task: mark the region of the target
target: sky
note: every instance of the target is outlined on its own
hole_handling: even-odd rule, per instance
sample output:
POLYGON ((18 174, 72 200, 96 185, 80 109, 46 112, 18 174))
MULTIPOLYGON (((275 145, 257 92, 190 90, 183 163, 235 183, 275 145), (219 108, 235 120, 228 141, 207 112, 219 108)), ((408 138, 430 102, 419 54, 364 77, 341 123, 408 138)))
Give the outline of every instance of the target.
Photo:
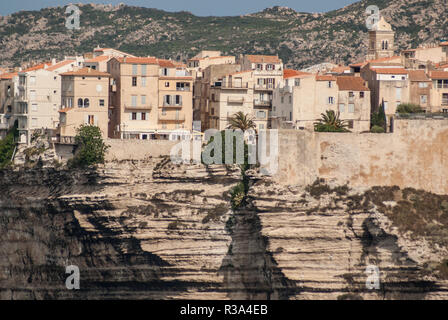
POLYGON ((93 3, 114 4, 124 3, 130 5, 161 9, 168 11, 188 11, 199 16, 221 16, 238 15, 257 12, 269 7, 272 7, 277 5, 289 7, 297 11, 306 12, 323 12, 341 8, 346 5, 356 2, 356 0, 258 0, 162 0, 86 0, 71 0, 67 1, 47 0, 12 0, 14 1, 0 0, 0 15, 7 15, 22 10, 38 10, 42 8, 49 7, 65 6, 70 3, 93 3))

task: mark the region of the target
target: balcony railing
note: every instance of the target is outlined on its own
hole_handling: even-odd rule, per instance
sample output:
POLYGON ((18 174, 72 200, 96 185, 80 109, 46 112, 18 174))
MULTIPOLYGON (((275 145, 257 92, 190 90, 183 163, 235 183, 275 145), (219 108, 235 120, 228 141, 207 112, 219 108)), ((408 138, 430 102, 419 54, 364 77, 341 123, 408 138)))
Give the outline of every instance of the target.
POLYGON ((273 104, 272 103, 271 101, 264 100, 254 99, 254 105, 257 106, 269 107, 273 104))
POLYGON ((185 115, 183 114, 175 115, 177 114, 166 114, 164 115, 160 113, 159 116, 159 120, 162 121, 185 121, 185 115))
POLYGON ((186 92, 190 91, 190 87, 176 87, 176 91, 186 91, 186 92))
POLYGON ((125 109, 130 110, 151 110, 152 108, 152 106, 150 105, 145 105, 135 106, 129 105, 125 105, 125 109))
POLYGON ((254 90, 273 90, 275 89, 275 85, 271 83, 272 84, 255 84, 254 88, 256 89, 254 90))
POLYGON ((245 89, 249 88, 249 84, 247 82, 245 83, 237 82, 234 82, 230 83, 222 83, 221 86, 214 86, 215 88, 230 89, 245 89))
POLYGON ((173 108, 182 108, 183 104, 182 106, 182 103, 178 104, 176 104, 164 102, 162 107, 173 108))

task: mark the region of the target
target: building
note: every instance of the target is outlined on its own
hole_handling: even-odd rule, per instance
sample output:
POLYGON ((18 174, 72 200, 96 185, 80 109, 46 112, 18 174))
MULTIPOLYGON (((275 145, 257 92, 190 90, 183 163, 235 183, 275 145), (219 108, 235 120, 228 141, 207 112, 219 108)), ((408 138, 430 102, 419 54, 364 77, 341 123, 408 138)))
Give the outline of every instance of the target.
POLYGON ((398 106, 402 103, 406 103, 410 101, 409 90, 410 87, 408 71, 399 64, 374 64, 368 63, 361 71, 362 78, 368 81, 368 86, 371 91, 371 101, 372 111, 378 111, 380 105, 384 103, 385 112, 388 117, 388 123, 395 114, 398 106))
POLYGON ((372 30, 369 31, 369 41, 368 54, 365 60, 371 60, 390 57, 394 56, 395 45, 394 43, 395 33, 392 29, 391 25, 385 21, 384 17, 381 16, 380 20, 373 26, 372 30))
POLYGON ((448 113, 448 71, 430 71, 429 77, 432 82, 432 87, 430 100, 431 102, 431 108, 433 112, 441 112, 448 113))
POLYGON ((187 67, 189 72, 191 72, 194 78, 203 78, 203 71, 208 67, 212 65, 235 64, 236 57, 232 56, 222 56, 220 51, 202 51, 198 54, 192 58, 187 61, 187 67))
POLYGON ((58 111, 61 105, 61 82, 60 75, 53 71, 48 71, 44 65, 29 69, 18 73, 18 89, 14 105, 14 119, 18 119, 19 139, 19 143, 29 143, 33 131, 37 129, 56 129, 59 123, 59 116, 58 111))
POLYGON ((361 132, 370 130, 370 91, 365 84, 365 81, 359 77, 349 76, 317 75, 291 70, 285 70, 284 82, 274 91, 273 110, 273 128, 286 128, 314 130, 314 123, 321 118, 321 114, 328 110, 332 110, 340 113, 340 119, 347 121, 350 130, 354 132, 361 132))
POLYGON ((149 57, 124 57, 122 58, 112 58, 108 64, 108 70, 113 79, 111 90, 109 136, 113 138, 130 139, 167 139, 177 129, 192 132, 192 110, 193 78, 185 69, 170 61, 149 57))
POLYGON ((425 70, 408 70, 410 86, 409 87, 409 102, 413 104, 419 105, 427 112, 433 112, 431 102, 432 81, 426 74, 425 70))
POLYGON ((88 59, 84 62, 84 66, 88 68, 102 72, 107 72, 108 64, 109 60, 113 57, 112 56, 102 55, 89 59, 88 59))
POLYGON ((211 65, 204 69, 202 73, 202 77, 196 79, 194 83, 193 102, 193 116, 195 121, 201 121, 201 129, 206 130, 212 128, 211 119, 211 107, 212 102, 216 97, 216 90, 213 93, 215 95, 212 99, 212 89, 218 89, 222 84, 225 76, 237 72, 241 71, 241 66, 236 64, 222 64, 218 65, 211 65))
POLYGON ((18 73, 5 73, 0 76, 0 138, 4 138, 4 137, 9 129, 14 123, 14 97, 18 89, 18 73))
POLYGON ((99 127, 102 133, 103 138, 108 138, 108 125, 109 121, 108 116, 109 96, 110 74, 87 68, 81 69, 61 74, 62 90, 62 106, 59 111, 60 117, 60 121, 57 134, 61 139, 68 137, 74 137, 78 128, 82 125, 94 125, 99 127))
POLYGON ((428 69, 429 65, 436 63, 442 63, 447 61, 447 50, 448 46, 443 43, 439 44, 435 44, 423 46, 418 48, 414 49, 403 50, 401 54, 404 59, 404 64, 406 68, 413 69, 428 69))

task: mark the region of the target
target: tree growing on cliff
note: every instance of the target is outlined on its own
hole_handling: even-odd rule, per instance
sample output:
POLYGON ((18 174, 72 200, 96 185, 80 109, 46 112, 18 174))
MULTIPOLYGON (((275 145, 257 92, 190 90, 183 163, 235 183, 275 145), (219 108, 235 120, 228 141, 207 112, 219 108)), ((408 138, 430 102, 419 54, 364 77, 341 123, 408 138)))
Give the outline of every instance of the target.
POLYGON ((8 133, 4 139, 0 140, 0 169, 6 167, 11 163, 11 159, 13 155, 16 144, 15 142, 15 138, 18 137, 17 122, 16 120, 16 122, 12 128, 8 131, 8 133))
POLYGON ((314 127, 316 132, 351 132, 347 129, 348 125, 347 122, 340 119, 340 115, 338 111, 337 114, 335 111, 331 110, 327 110, 326 113, 322 113, 321 115, 321 119, 314 123, 314 127))
POLYGON ((75 137, 75 141, 77 145, 74 158, 69 162, 69 167, 86 167, 97 164, 104 163, 105 159, 105 155, 109 147, 105 143, 103 140, 100 128, 96 126, 90 125, 81 125, 77 130, 77 134, 75 137))

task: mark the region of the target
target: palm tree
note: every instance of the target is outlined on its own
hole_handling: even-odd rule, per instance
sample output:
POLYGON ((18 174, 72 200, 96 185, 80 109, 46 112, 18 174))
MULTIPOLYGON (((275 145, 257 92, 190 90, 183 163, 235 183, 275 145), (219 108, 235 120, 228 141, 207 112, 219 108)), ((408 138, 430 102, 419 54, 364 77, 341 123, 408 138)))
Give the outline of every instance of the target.
POLYGON ((250 129, 255 129, 256 125, 252 118, 240 111, 233 115, 231 119, 229 120, 229 124, 228 128, 231 129, 241 129, 242 131, 246 131, 250 129))
POLYGON ((327 110, 325 114, 323 112, 321 115, 322 117, 318 121, 314 123, 315 131, 320 132, 351 132, 347 129, 348 125, 347 122, 339 119, 341 113, 337 112, 336 114, 333 110, 327 110))

